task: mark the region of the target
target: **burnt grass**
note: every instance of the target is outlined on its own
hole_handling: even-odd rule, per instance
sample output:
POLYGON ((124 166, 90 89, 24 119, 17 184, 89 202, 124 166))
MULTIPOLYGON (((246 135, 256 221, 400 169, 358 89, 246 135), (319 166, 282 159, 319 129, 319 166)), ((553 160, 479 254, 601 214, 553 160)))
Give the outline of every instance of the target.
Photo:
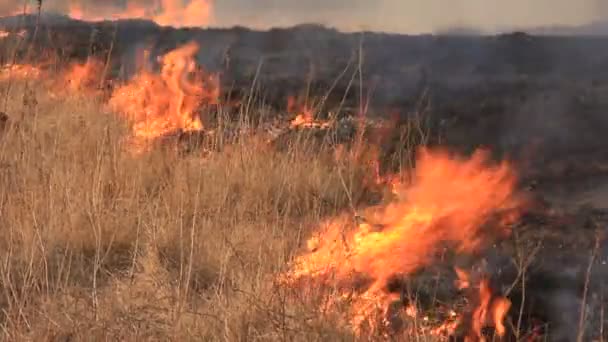
MULTIPOLYGON (((26 48, 31 42, 6 41, 18 48, 18 61, 29 57, 33 62, 51 59, 65 62, 83 60, 92 55, 111 62, 108 79, 127 79, 135 70, 134 60, 139 49, 148 48, 155 57, 193 39, 201 43, 198 62, 208 71, 220 72, 227 113, 237 115, 244 104, 241 100, 253 94, 270 114, 250 118, 258 122, 284 119, 288 95, 306 97, 320 103, 316 110, 322 118, 332 112, 340 118, 355 116, 363 102, 369 120, 386 120, 394 128, 377 142, 383 152, 383 172, 396 170, 395 156, 404 144, 421 144, 421 139, 403 137, 401 131, 416 117, 425 133, 424 144, 447 146, 456 151, 468 153, 480 147, 489 149, 497 159, 509 158, 520 173, 520 188, 530 202, 521 220, 513 226, 514 236, 498 243, 473 264, 492 270, 494 287, 514 301, 509 320, 519 327, 519 340, 535 329, 550 331, 550 341, 576 341, 581 314, 585 315, 586 338, 601 332, 606 291, 602 285, 608 278, 608 246, 604 241, 608 219, 608 99, 608 37, 582 37, 534 36, 519 32, 494 36, 409 36, 367 32, 346 34, 316 24, 260 32, 240 27, 228 29, 179 29, 160 27, 148 22, 127 21, 92 24, 54 17, 43 20, 29 56, 26 48)), ((15 30, 23 26, 33 36, 32 17, 0 19, 0 28, 15 30)), ((437 270, 423 270, 418 278, 420 298, 442 297, 441 291, 431 294, 426 279, 437 270)), ((188 151, 206 144, 205 137, 178 135, 166 138, 186 142, 188 151)), ((326 134, 316 132, 311 139, 328 139, 326 134)), ((451 289, 445 289, 444 297, 454 296, 451 289)), ((287 137, 279 143, 284 146, 291 138, 287 137)), ((5 54, 3 63, 12 58, 5 54)))

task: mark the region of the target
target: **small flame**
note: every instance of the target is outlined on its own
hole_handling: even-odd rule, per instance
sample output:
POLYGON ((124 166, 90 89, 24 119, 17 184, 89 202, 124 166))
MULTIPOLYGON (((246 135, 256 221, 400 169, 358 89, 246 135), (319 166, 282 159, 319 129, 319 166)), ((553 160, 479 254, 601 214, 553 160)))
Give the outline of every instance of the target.
POLYGON ((28 79, 36 79, 40 77, 43 73, 41 69, 37 66, 29 64, 6 64, 0 67, 0 80, 15 79, 25 80, 28 79))
MULTIPOLYGON (((511 306, 510 300, 505 297, 496 295, 491 289, 489 279, 486 276, 479 281, 478 292, 478 297, 479 303, 471 315, 471 325, 469 330, 469 334, 466 339, 468 341, 486 341, 481 331, 485 327, 494 327, 497 335, 503 337, 506 333, 506 329, 504 322, 506 316, 511 306)), ((457 286, 460 290, 471 288, 471 277, 469 273, 461 268, 455 267, 455 270, 458 277, 457 286)))
POLYGON ((195 55, 199 48, 197 43, 191 42, 169 52, 160 59, 161 65, 161 74, 154 74, 144 69, 128 83, 115 89, 109 102, 110 106, 133 123, 133 134, 137 140, 150 140, 177 131, 199 131, 204 128, 197 111, 200 105, 217 103, 219 96, 219 80, 217 75, 207 75, 198 70, 195 61, 195 55))
POLYGON ((471 284, 470 279, 468 272, 467 272, 461 268, 457 267, 454 268, 454 269, 457 275, 458 279, 456 282, 456 287, 460 290, 469 288, 471 284))
POLYGON ((482 328, 489 326, 494 327, 498 336, 503 337, 506 332, 506 328, 504 324, 504 320, 512 303, 506 297, 494 297, 493 293, 489 285, 489 281, 487 279, 483 279, 480 284, 479 289, 479 295, 480 303, 473 313, 472 318, 473 319, 470 333, 469 340, 480 341, 485 341, 482 332, 482 328))
POLYGON ((211 22, 213 5, 210 0, 191 0, 184 6, 182 2, 174 0, 162 0, 162 5, 163 11, 153 19, 156 22, 160 25, 171 26, 202 26, 207 25, 211 22))
POLYGON ((95 89, 99 86, 100 78, 104 69, 103 63, 96 59, 90 58, 84 63, 74 63, 69 67, 67 71, 63 76, 64 84, 62 86, 66 85, 72 91, 83 91, 95 89))
POLYGON ((290 126, 292 128, 321 128, 323 129, 331 127, 331 123, 327 121, 315 120, 312 109, 306 103, 299 105, 297 99, 293 95, 288 97, 287 111, 290 113, 297 113, 296 117, 291 121, 290 126))
MULTIPOLYGON (((386 312, 395 295, 387 292, 387 282, 396 277, 410 275, 422 267, 432 264, 447 242, 457 253, 466 254, 483 249, 503 227, 495 231, 484 224, 494 214, 515 204, 513 193, 516 176, 506 162, 489 166, 487 153, 478 150, 470 159, 456 158, 444 151, 421 149, 412 180, 409 185, 394 184, 399 194, 398 200, 375 210, 373 215, 364 222, 353 227, 351 221, 345 217, 328 221, 308 243, 313 249, 295 259, 290 270, 279 278, 285 284, 295 286, 305 279, 314 280, 322 286, 330 286, 330 281, 336 281, 344 297, 350 297, 352 310, 349 321, 358 333, 364 323, 375 317, 374 313, 386 312), (367 279, 363 284, 355 279, 367 279)), ((498 333, 504 333, 504 325, 500 325, 509 307, 506 301, 483 302, 478 316, 485 319, 489 315, 493 317, 498 333)), ((482 298, 487 295, 487 289, 482 281, 482 298)), ((468 278, 460 286, 469 285, 468 278)))

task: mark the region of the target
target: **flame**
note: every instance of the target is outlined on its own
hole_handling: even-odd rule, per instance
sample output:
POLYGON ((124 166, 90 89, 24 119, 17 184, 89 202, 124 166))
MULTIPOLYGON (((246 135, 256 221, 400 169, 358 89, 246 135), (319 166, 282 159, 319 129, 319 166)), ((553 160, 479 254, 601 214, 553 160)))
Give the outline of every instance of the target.
POLYGON ((507 298, 501 297, 493 297, 493 293, 490 288, 488 279, 483 279, 480 284, 479 291, 480 304, 475 310, 472 317, 473 319, 472 328, 468 340, 478 340, 483 341, 485 340, 482 334, 482 328, 486 326, 493 326, 500 337, 504 336, 506 332, 506 328, 504 324, 504 319, 512 303, 507 298))
POLYGON ((21 80, 32 79, 36 79, 40 77, 43 73, 41 69, 37 66, 29 64, 6 64, 0 67, 0 80, 17 79, 21 80))
POLYGON ((104 69, 104 64, 100 61, 90 57, 85 63, 72 63, 68 69, 62 77, 64 82, 61 86, 67 86, 68 89, 72 91, 85 91, 95 89, 99 86, 100 79, 104 69))
POLYGON ((10 32, 2 30, 0 30, 0 39, 4 39, 10 36, 10 32))
MULTIPOLYGON (((457 253, 465 254, 480 251, 496 238, 496 234, 505 232, 499 222, 493 226, 484 224, 501 211, 517 204, 514 194, 515 175, 508 163, 489 164, 487 152, 477 151, 469 159, 457 158, 444 151, 421 149, 410 185, 395 184, 399 193, 398 200, 379 208, 372 208, 371 214, 365 221, 353 227, 352 221, 345 217, 331 220, 325 223, 322 228, 308 243, 309 251, 295 259, 289 271, 280 277, 282 284, 296 285, 305 280, 311 280, 323 287, 335 282, 342 298, 347 297, 351 300, 350 324, 359 332, 365 322, 370 322, 376 314, 386 315, 389 305, 400 297, 387 291, 387 284, 392 278, 412 275, 415 271, 436 261, 438 253, 448 244, 457 253)), ((508 309, 505 301, 483 303, 478 316, 494 315, 495 323, 501 320, 508 309)), ((504 325, 495 324, 498 332, 504 331, 504 325)), ((482 282, 483 296, 488 295, 482 282)), ((335 298, 329 301, 335 303, 335 298)))
POLYGON ((206 75, 197 69, 194 57, 199 48, 197 43, 191 42, 169 52, 160 59, 161 65, 160 74, 154 74, 144 69, 129 82, 115 89, 109 101, 110 106, 133 123, 133 134, 136 139, 149 140, 177 131, 199 131, 204 128, 197 111, 200 105, 217 103, 219 96, 219 80, 217 75, 206 75))
MULTIPOLYGON (((479 281, 478 292, 478 297, 479 303, 473 311, 471 317, 471 322, 469 331, 469 335, 464 339, 467 341, 486 341, 481 331, 485 327, 494 327, 497 335, 502 337, 506 334, 506 329, 504 322, 506 316, 511 306, 511 301, 505 297, 495 295, 490 286, 489 278, 484 277, 479 281)), ((469 273, 461 268, 454 267, 458 277, 457 284, 458 289, 465 289, 471 287, 471 277, 469 273)))
POLYGON ((213 7, 211 2, 208 0, 193 0, 184 6, 180 1, 172 0, 162 0, 162 6, 164 10, 161 14, 155 17, 154 21, 160 25, 171 26, 197 26, 208 25, 211 20, 213 7))
POLYGON ((160 25, 177 27, 192 26, 207 26, 212 21, 213 9, 213 2, 210 0, 190 0, 185 4, 180 0, 156 0, 152 6, 132 0, 127 2, 124 8, 120 9, 110 6, 84 6, 77 2, 70 3, 68 14, 71 17, 79 20, 94 21, 132 19, 144 19, 151 20, 160 25))
POLYGON ((320 128, 325 129, 331 127, 331 122, 319 120, 315 120, 313 111, 307 103, 302 104, 298 104, 298 100, 293 96, 288 97, 287 111, 290 113, 297 113, 296 117, 290 122, 290 128, 320 128))

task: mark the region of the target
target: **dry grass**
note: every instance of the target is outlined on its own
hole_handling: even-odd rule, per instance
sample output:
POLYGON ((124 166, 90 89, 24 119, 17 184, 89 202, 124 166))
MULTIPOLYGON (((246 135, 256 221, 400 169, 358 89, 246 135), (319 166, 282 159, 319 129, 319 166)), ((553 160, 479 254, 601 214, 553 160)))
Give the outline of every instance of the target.
POLYGON ((281 289, 273 286, 272 278, 298 250, 309 233, 322 218, 353 207, 352 199, 364 197, 366 166, 355 163, 336 164, 328 150, 327 158, 301 144, 294 144, 286 151, 278 151, 255 142, 255 138, 245 138, 206 158, 195 155, 183 156, 160 150, 138 157, 130 155, 123 146, 123 138, 129 134, 123 122, 114 115, 104 112, 100 103, 89 96, 72 95, 53 99, 44 88, 13 82, 7 93, 6 83, 1 85, 11 122, 0 139, 0 334, 3 340, 67 341, 72 340, 341 340, 352 338, 328 317, 316 315, 314 306, 290 304, 281 289))

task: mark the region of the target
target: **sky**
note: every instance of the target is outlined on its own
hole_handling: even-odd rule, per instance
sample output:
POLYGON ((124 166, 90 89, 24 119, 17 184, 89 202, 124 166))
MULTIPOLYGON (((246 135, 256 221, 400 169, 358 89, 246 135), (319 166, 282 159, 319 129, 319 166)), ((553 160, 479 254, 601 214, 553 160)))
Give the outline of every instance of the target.
POLYGON ((310 0, 306 1, 290 0, 224 0, 216 6, 216 18, 218 22, 226 24, 251 23, 262 26, 269 25, 282 26, 297 22, 317 22, 349 30, 366 29, 406 33, 425 33, 457 27, 467 27, 485 31, 491 31, 504 28, 531 27, 550 25, 578 25, 608 17, 608 0, 310 0))
MULTIPOLYGON (((44 9, 67 13, 71 4, 78 4, 81 9, 89 8, 97 15, 101 7, 109 8, 113 11, 120 11, 128 1, 150 10, 157 8, 154 3, 166 2, 213 1, 211 16, 193 23, 198 25, 227 26, 241 25, 257 28, 265 28, 315 22, 345 30, 368 30, 404 33, 428 33, 447 30, 453 28, 470 28, 485 32, 492 32, 496 30, 556 25, 580 25, 599 20, 608 19, 608 0, 44 0, 44 9)), ((10 13, 18 9, 25 0, 0 0, 0 13, 10 13)), ((172 16, 175 25, 180 25, 179 16, 172 16)), ((187 8, 187 3, 176 7, 187 8)), ((188 25, 194 24, 189 20, 188 25)))

